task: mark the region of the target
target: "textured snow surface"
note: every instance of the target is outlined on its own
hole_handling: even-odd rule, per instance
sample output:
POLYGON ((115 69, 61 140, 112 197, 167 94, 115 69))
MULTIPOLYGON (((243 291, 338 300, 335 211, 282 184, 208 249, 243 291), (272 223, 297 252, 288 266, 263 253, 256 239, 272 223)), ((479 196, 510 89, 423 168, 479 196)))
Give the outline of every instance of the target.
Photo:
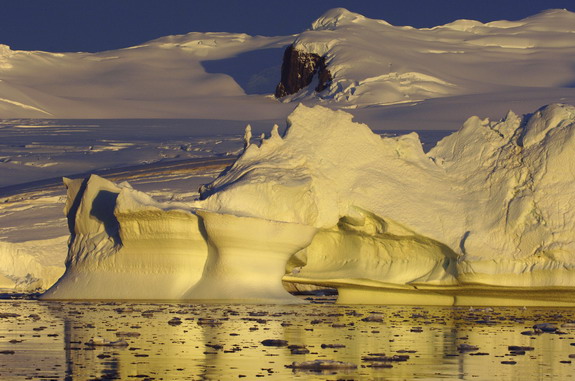
POLYGON ((522 117, 510 112, 498 122, 472 117, 456 132, 446 137, 426 154, 416 133, 395 137, 382 137, 373 133, 367 126, 353 121, 350 113, 300 105, 288 118, 288 127, 283 137, 274 126, 269 137, 258 144, 250 144, 232 166, 200 191, 203 199, 189 203, 160 203, 125 184, 117 185, 96 176, 83 180, 67 180, 68 198, 66 208, 72 234, 66 274, 45 294, 45 298, 132 298, 230 300, 260 302, 293 302, 281 286, 281 279, 287 270, 286 281, 338 286, 343 303, 372 302, 434 304, 532 304, 563 303, 571 298, 570 289, 575 286, 574 197, 575 106, 552 104, 522 117), (506 290, 523 293, 516 303, 506 290), (483 286, 485 301, 472 292, 483 286), (550 299, 549 289, 561 290, 550 299))
MULTIPOLYGON (((382 20, 370 19, 337 7, 329 11, 315 21, 308 30, 296 35, 270 37, 231 33, 193 33, 169 36, 124 49, 94 53, 55 53, 36 51, 16 51, 0 44, 0 113, 3 118, 196 118, 247 120, 285 118, 294 107, 288 103, 301 100, 337 107, 367 109, 369 115, 375 107, 394 112, 407 112, 399 106, 406 104, 419 108, 422 101, 446 98, 449 105, 464 103, 468 108, 459 118, 480 113, 494 117, 509 109, 525 112, 552 102, 575 103, 575 73, 573 69, 575 14, 565 10, 550 10, 519 21, 497 21, 485 24, 471 20, 458 20, 446 25, 421 29, 405 26, 394 26, 382 20), (327 89, 318 94, 313 91, 317 82, 278 103, 271 95, 280 79, 283 51, 292 42, 299 50, 324 56, 333 81, 327 89), (462 95, 474 97, 466 102, 462 95)), ((401 118, 392 129, 422 129, 430 126, 415 126, 401 118)), ((451 125, 442 124, 441 129, 456 129, 462 120, 453 120, 451 125)))
POLYGON ((393 138, 382 138, 372 133, 367 126, 353 122, 349 114, 320 107, 299 106, 287 121, 289 126, 284 137, 274 134, 259 146, 251 145, 229 170, 203 190, 207 197, 201 207, 224 213, 311 225, 320 230, 309 247, 297 255, 305 265, 293 276, 311 279, 369 279, 384 283, 442 285, 478 284, 515 287, 573 287, 575 262, 573 195, 575 134, 575 107, 553 103, 523 118, 511 112, 501 121, 482 120, 477 117, 470 118, 459 131, 443 139, 430 152, 424 153, 416 133, 393 138))
MULTIPOLYGON (((326 101, 354 107, 368 105, 410 102, 455 95, 504 92, 519 88, 551 88, 572 87, 574 80, 572 60, 575 50, 573 35, 575 28, 575 14, 566 10, 550 10, 516 22, 498 21, 485 24, 471 20, 458 20, 449 24, 432 28, 418 29, 405 26, 394 26, 384 21, 371 19, 341 8, 336 8, 329 11, 313 23, 311 29, 300 34, 295 41, 296 49, 326 57, 327 67, 333 77, 332 85, 317 96, 326 101)), ((287 99, 315 98, 312 86, 307 90, 287 99)))
POLYGON ((67 237, 63 236, 47 240, 32 240, 22 243, 0 242, 0 288, 12 289, 13 288, 21 290, 33 291, 37 289, 46 289, 51 286, 62 276, 64 269, 58 260, 54 261, 53 257, 60 259, 60 253, 65 252, 67 237))

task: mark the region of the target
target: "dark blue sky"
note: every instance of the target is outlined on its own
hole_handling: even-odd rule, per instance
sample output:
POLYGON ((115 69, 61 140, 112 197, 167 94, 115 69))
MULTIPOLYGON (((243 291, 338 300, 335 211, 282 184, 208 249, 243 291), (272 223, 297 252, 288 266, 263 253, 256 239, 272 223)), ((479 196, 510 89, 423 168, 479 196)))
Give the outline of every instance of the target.
POLYGON ((330 8, 343 7, 371 18, 383 19, 395 25, 409 25, 417 27, 428 27, 443 24, 461 18, 475 19, 484 22, 502 19, 517 20, 550 8, 565 8, 575 12, 575 0, 374 0, 370 1, 362 0, 233 0, 56 0, 2 0, 0 4, 0 42, 18 50, 75 51, 100 51, 132 46, 161 36, 199 31, 243 32, 254 35, 283 35, 297 33, 307 29, 312 21, 330 8))

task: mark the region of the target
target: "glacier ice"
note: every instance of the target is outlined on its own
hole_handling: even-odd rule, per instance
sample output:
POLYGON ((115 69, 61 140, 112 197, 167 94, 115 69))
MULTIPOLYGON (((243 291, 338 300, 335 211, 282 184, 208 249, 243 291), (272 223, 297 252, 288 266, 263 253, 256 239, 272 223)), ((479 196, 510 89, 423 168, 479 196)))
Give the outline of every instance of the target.
POLYGON ((290 302, 290 297, 281 287, 281 277, 286 281, 338 287, 341 303, 542 305, 573 304, 575 253, 573 235, 575 220, 573 184, 575 171, 575 106, 552 104, 523 117, 510 112, 499 122, 472 116, 461 128, 425 153, 416 133, 395 137, 380 137, 363 124, 354 122, 350 114, 318 106, 300 106, 288 117, 288 128, 282 137, 274 127, 270 137, 257 144, 250 144, 232 166, 201 190, 202 199, 192 205, 156 204, 150 197, 124 184, 116 185, 99 177, 69 181, 67 212, 71 218, 71 241, 66 274, 45 296, 49 298, 152 298, 290 302), (105 211, 98 208, 112 199, 113 209, 105 211))

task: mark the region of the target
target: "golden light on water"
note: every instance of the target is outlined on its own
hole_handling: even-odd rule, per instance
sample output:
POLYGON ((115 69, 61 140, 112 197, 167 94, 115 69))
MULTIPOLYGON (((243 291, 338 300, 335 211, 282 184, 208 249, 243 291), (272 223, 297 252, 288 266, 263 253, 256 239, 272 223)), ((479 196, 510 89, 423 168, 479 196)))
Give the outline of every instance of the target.
POLYGON ((296 378, 308 380, 332 378, 384 380, 421 379, 496 379, 517 380, 549 378, 562 380, 573 376, 570 354, 575 354, 575 309, 502 307, 498 308, 348 306, 328 304, 315 304, 286 306, 225 304, 211 305, 112 302, 106 303, 16 301, 4 300, 0 304, 0 379, 11 380, 33 378, 66 380, 111 379, 183 380, 264 379, 284 380, 296 378), (319 372, 294 370, 285 366, 315 360, 331 360, 354 364, 358 368, 319 372), (127 346, 91 346, 86 344, 99 336, 107 341, 126 340, 127 346), (532 326, 539 323, 553 323, 552 332, 536 332, 532 326), (285 340, 284 346, 265 346, 261 342, 268 339, 285 340), (509 346, 533 347, 523 352, 510 350, 509 346), (295 347, 305 349, 302 354, 291 353, 295 347), (468 352, 464 345, 476 347, 468 352))

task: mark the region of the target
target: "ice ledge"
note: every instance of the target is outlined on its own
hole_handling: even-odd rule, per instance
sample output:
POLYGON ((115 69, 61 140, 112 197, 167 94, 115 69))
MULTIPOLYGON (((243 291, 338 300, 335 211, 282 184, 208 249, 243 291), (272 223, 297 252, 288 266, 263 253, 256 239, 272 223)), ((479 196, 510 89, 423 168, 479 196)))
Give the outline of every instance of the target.
POLYGON ((410 285, 402 285, 375 281, 367 279, 319 279, 297 277, 286 275, 283 281, 299 284, 312 284, 317 286, 337 288, 338 292, 337 304, 391 305, 442 306, 517 306, 521 307, 536 306, 552 306, 575 307, 575 287, 534 287, 494 286, 479 284, 471 284, 448 286, 422 284, 410 285))

